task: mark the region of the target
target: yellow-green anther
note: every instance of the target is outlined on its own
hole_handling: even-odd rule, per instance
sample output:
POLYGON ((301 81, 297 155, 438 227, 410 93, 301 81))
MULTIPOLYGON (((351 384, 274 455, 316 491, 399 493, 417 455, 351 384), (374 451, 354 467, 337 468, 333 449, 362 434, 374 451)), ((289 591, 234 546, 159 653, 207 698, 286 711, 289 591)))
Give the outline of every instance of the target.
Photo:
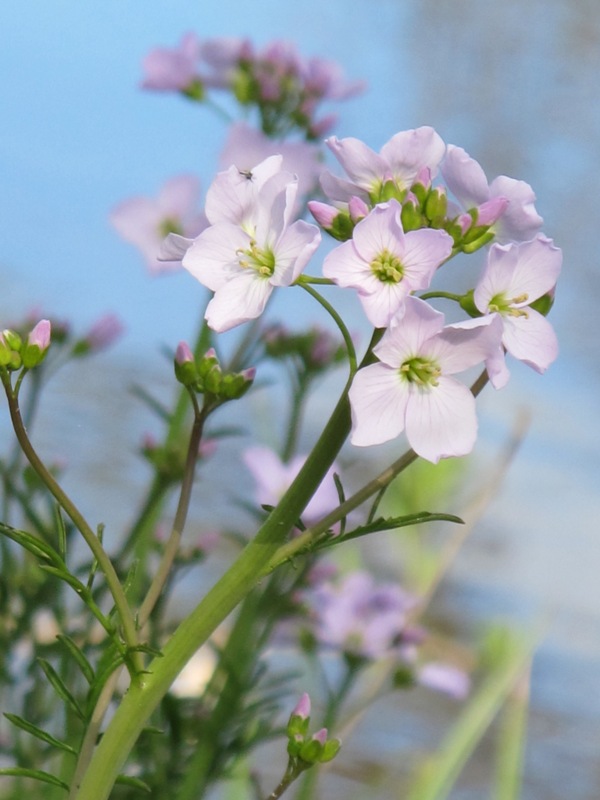
POLYGON ((400 367, 401 376, 409 382, 422 386, 438 386, 438 379, 441 375, 441 370, 438 364, 430 359, 415 357, 404 362, 400 367))
POLYGON ((268 249, 263 250, 259 248, 254 240, 251 240, 249 248, 245 250, 240 249, 236 251, 239 265, 243 268, 253 268, 260 276, 269 277, 273 275, 275 268, 275 257, 273 252, 268 249), (248 258, 241 258, 245 256, 248 258))
POLYGON ((370 265, 373 273, 379 280, 385 283, 398 283, 403 279, 404 270, 401 262, 398 257, 384 249, 376 258, 372 260, 370 265))

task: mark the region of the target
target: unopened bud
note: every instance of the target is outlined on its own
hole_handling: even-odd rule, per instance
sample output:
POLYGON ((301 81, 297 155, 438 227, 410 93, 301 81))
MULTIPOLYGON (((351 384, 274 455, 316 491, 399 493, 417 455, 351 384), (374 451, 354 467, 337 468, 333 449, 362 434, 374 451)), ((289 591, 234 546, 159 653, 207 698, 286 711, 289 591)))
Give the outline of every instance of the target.
POLYGON ((178 344, 175 355, 174 362, 174 369, 177 380, 185 386, 189 387, 194 385, 198 379, 198 370, 195 363, 192 351, 187 343, 182 341, 178 344))
POLYGON ((35 326, 29 334, 27 341, 21 352, 22 361, 24 366, 29 369, 39 365, 43 360, 50 345, 51 329, 51 323, 47 320, 40 320, 35 326))

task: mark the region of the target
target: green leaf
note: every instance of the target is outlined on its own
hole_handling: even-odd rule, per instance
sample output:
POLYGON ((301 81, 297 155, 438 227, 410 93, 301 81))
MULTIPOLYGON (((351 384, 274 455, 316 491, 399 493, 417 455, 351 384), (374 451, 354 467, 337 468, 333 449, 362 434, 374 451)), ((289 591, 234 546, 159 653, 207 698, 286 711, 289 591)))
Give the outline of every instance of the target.
POLYGON ((87 720, 85 716, 77 702, 73 696, 69 691, 58 674, 49 662, 39 657, 37 660, 51 685, 59 696, 73 711, 82 721, 87 720))
POLYGON ((3 714, 11 723, 35 737, 51 745, 74 755, 78 754, 70 745, 55 738, 55 737, 17 715, 6 712, 3 714))
POLYGON ((501 714, 499 733, 497 743, 496 767, 493 796, 494 800, 518 800, 521 796, 521 790, 527 726, 529 685, 529 670, 526 669, 509 696, 501 714))
POLYGON ((54 510, 55 523, 57 528, 59 548, 59 553, 63 561, 66 561, 67 536, 65 524, 61 512, 61 506, 57 503, 54 510))
POLYGON ((341 537, 339 536, 333 537, 323 540, 316 549, 320 549, 351 540, 377 532, 389 530, 436 521, 446 521, 464 525, 464 521, 458 516, 442 513, 421 512, 413 514, 396 517, 390 517, 386 518, 380 517, 364 525, 357 528, 341 537))
POLYGON ((45 561, 49 561, 59 567, 64 567, 64 563, 59 554, 49 545, 37 537, 27 532, 15 529, 0 521, 0 533, 11 539, 40 559, 45 561))
POLYGON ((63 788, 65 791, 69 791, 68 785, 56 777, 49 773, 39 770, 15 767, 5 768, 0 769, 0 775, 30 778, 36 780, 63 788))
POLYGON ((119 775, 116 779, 116 783, 118 784, 130 786, 134 788, 137 788, 147 793, 151 793, 151 789, 150 786, 140 779, 124 775, 119 775))
POLYGON ((90 663, 82 651, 73 640, 72 638, 64 634, 59 634, 57 638, 67 649, 78 665, 82 673, 90 685, 94 679, 94 671, 90 663))
POLYGON ((425 761, 417 771, 406 800, 442 800, 447 797, 464 766, 528 664, 535 644, 531 639, 525 640, 505 631, 503 652, 497 654, 498 658, 480 687, 473 695, 442 744, 438 752, 425 761))

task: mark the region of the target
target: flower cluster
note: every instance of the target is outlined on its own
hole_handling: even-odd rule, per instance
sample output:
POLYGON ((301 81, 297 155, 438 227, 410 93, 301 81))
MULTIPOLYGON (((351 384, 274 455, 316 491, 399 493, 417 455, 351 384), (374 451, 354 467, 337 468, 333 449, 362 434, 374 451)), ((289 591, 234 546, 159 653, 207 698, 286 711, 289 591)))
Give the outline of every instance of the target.
MULTIPOLYGON (((430 461, 471 452, 477 431, 474 399, 469 389, 453 376, 480 364, 484 368, 497 389, 507 382, 506 352, 542 373, 557 355, 556 336, 543 314, 550 307, 561 264, 561 251, 538 231, 542 221, 533 207, 534 194, 527 184, 502 176, 488 184, 479 165, 459 148, 445 145, 435 130, 426 127, 396 134, 378 154, 356 139, 327 141, 348 175, 347 180, 325 172, 320 181, 332 204, 308 203, 313 215, 324 229, 343 241, 324 258, 323 275, 333 283, 356 290, 366 315, 374 327, 386 331, 373 352, 379 361, 358 371, 350 391, 353 421, 352 443, 363 446, 385 442, 405 432, 413 450, 430 461), (487 260, 475 287, 463 296, 429 291, 438 269, 459 252, 470 253, 489 245, 487 260), (425 301, 437 296, 453 298, 471 318, 446 326, 443 315, 425 301), (449 186, 433 184, 440 171, 449 186), (450 189, 457 202, 447 199, 450 189), (421 300, 414 293, 427 291, 421 300)), ((243 174, 235 166, 219 175, 207 193, 206 213, 210 226, 194 240, 184 242, 183 266, 215 293, 205 316, 212 329, 222 331, 262 314, 273 288, 295 284, 319 242, 318 229, 300 220, 292 222, 293 203, 297 193, 297 179, 282 169, 281 158, 271 157, 243 174)))
POLYGON ((248 39, 220 38, 202 41, 192 33, 187 33, 176 48, 157 48, 147 55, 143 64, 145 76, 142 83, 143 88, 161 91, 178 91, 196 100, 203 100, 207 91, 217 89, 231 91, 240 104, 258 109, 262 131, 269 136, 278 138, 294 130, 300 130, 307 140, 316 140, 331 128, 335 121, 334 116, 317 117, 319 105, 328 100, 343 100, 363 90, 363 83, 347 83, 343 78, 340 67, 336 63, 318 58, 303 59, 291 43, 276 41, 257 51, 248 39))

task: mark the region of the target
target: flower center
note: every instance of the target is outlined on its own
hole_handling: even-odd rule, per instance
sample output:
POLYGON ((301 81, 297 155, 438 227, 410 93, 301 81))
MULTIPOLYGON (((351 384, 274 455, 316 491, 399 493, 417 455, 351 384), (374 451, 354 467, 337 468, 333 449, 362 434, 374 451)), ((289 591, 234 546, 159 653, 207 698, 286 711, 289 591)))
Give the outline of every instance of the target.
POLYGON ((496 312, 505 315, 516 317, 528 317, 527 309, 517 308, 516 305, 524 303, 529 299, 527 293, 522 294, 509 300, 504 294, 497 294, 491 299, 488 305, 488 310, 492 313, 496 312))
POLYGON ((441 375, 441 368, 434 360, 424 357, 416 356, 403 362, 400 368, 400 375, 406 380, 419 386, 438 386, 438 379, 441 375))
POLYGON ((263 250, 259 248, 254 240, 250 240, 250 246, 246 249, 239 249, 236 254, 238 258, 239 263, 242 268, 250 268, 256 271, 260 275, 264 277, 271 277, 275 269, 275 255, 269 248, 263 250))
POLYGON ((158 228, 160 236, 164 238, 171 233, 183 235, 184 231, 182 226, 179 220, 173 217, 167 217, 160 221, 158 228))
POLYGON ((379 280, 385 283, 398 283, 403 279, 404 269, 399 258, 387 250, 384 250, 372 260, 370 266, 373 273, 379 280))

